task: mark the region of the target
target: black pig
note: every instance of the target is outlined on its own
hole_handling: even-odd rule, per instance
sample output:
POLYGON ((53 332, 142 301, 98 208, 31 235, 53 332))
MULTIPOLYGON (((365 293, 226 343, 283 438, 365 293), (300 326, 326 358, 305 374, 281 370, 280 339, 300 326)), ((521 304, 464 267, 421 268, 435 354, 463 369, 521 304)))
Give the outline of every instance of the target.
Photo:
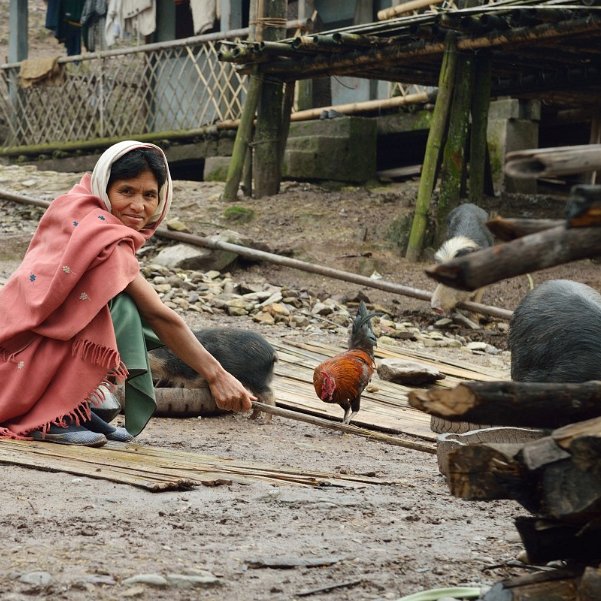
MULTIPOLYGON (((446 239, 434 256, 437 263, 442 263, 474 251, 489 247, 493 244, 493 238, 486 226, 488 215, 486 211, 472 203, 466 203, 458 206, 449 213, 447 221, 447 232, 446 239)), ((480 302, 485 289, 469 292, 457 290, 439 283, 432 296, 431 307, 434 312, 441 314, 452 311, 459 302, 470 301, 480 302)))
MULTIPOLYGON (((223 368, 234 376, 257 397, 258 401, 275 407, 275 399, 271 384, 273 376, 274 365, 277 360, 277 355, 273 347, 259 334, 245 330, 230 328, 210 328, 193 331, 196 337, 207 350, 211 354, 219 361, 223 368)), ((149 352, 149 361, 154 380, 161 386, 168 387, 199 388, 205 386, 204 378, 178 358, 168 349, 164 347, 149 352)), ((250 418, 257 418, 261 412, 255 408, 250 418)), ((265 415, 265 421, 270 421, 272 415, 265 415)))
POLYGON ((535 382, 582 382, 601 379, 601 294, 587 285, 568 280, 548 280, 526 295, 514 312, 510 322, 509 345, 511 352, 511 376, 514 381, 535 382))

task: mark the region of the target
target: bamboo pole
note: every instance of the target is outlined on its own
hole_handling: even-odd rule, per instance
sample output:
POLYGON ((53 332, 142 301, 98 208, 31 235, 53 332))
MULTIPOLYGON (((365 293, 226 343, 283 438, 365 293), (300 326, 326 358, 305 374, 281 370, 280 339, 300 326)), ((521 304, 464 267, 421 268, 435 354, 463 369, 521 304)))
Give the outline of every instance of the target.
POLYGON ((437 166, 444 134, 446 128, 453 90, 457 62, 456 37, 454 33, 449 33, 446 38, 444 54, 440 72, 438 90, 433 116, 430 126, 417 196, 415 210, 406 255, 407 259, 416 262, 421 254, 426 227, 426 221, 431 197, 435 184, 437 166))
MULTIPOLYGON (((377 280, 364 276, 302 261, 287 257, 234 244, 212 240, 207 238, 181 232, 170 231, 160 227, 155 234, 160 237, 202 247, 229 251, 254 260, 268 262, 349 282, 398 294, 425 301, 429 303, 431 299, 430 292, 382 280, 377 280)), ((511 317, 512 312, 504 309, 467 301, 457 305, 468 310, 508 321, 511 317)), ((49 202, 39 201, 23 196, 10 193, 0 189, 0 197, 9 200, 26 204, 37 204, 37 206, 47 207, 49 202)))
POLYGON ((436 92, 422 92, 405 96, 399 96, 387 99, 363 101, 322 107, 294 112, 291 116, 291 121, 295 122, 319 118, 320 114, 325 110, 333 110, 345 114, 350 114, 380 110, 415 104, 424 104, 433 101, 436 97, 436 92))
POLYGON ((441 168, 440 183, 440 190, 436 215, 436 232, 437 244, 442 243, 446 232, 447 217, 450 211, 458 205, 460 199, 465 168, 465 149, 469 125, 470 102, 473 80, 473 58, 468 55, 458 55, 452 101, 449 116, 448 127, 441 168))
POLYGON ((326 428, 357 435, 370 439, 394 445, 430 453, 435 455, 436 451, 435 443, 421 442, 398 438, 398 437, 348 424, 332 421, 314 416, 268 405, 253 400, 253 407, 267 413, 319 426, 326 428))
POLYGON ((471 119, 469 169, 469 198, 472 203, 479 205, 485 191, 485 177, 487 154, 487 130, 491 88, 491 58, 489 53, 479 53, 474 58, 474 80, 471 110, 471 119))
POLYGON ((247 151, 251 139, 255 113, 259 99, 262 85, 262 78, 255 68, 253 73, 250 77, 246 99, 239 124, 231 158, 229 163, 225 186, 223 194, 223 199, 227 201, 236 201, 239 185, 241 180, 247 151))
POLYGON ((411 0, 400 5, 378 11, 377 15, 378 21, 387 20, 411 11, 417 10, 431 6, 441 4, 444 0, 411 0))
MULTIPOLYGON (((252 69, 249 79, 246 98, 237 130, 231 157, 229 163, 224 190, 222 198, 226 201, 233 201, 237 199, 238 191, 247 159, 251 161, 252 151, 251 145, 254 135, 254 120, 263 83, 263 78, 255 64, 252 69)), ((250 25, 249 39, 253 42, 262 42, 262 27, 259 23, 258 16, 262 16, 263 0, 254 0, 251 2, 249 19, 250 25)), ((246 176, 251 178, 250 186, 246 180, 247 193, 252 194, 252 164, 247 164, 246 176)))
POLYGON ((279 148, 279 153, 280 167, 279 165, 280 175, 283 171, 286 145, 289 133, 291 119, 291 115, 295 97, 296 87, 296 81, 286 82, 284 88, 281 122, 281 136, 279 148))

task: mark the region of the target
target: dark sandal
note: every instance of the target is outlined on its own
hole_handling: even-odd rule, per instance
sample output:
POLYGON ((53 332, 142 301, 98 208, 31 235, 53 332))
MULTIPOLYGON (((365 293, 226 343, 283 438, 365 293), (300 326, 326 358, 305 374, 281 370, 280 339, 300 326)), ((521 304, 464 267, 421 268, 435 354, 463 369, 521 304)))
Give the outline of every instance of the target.
POLYGON ((32 438, 37 441, 46 442, 51 442, 59 444, 98 447, 102 446, 107 443, 107 438, 104 434, 91 431, 81 426, 72 425, 65 427, 60 427, 55 425, 51 425, 46 433, 39 430, 32 432, 32 438))

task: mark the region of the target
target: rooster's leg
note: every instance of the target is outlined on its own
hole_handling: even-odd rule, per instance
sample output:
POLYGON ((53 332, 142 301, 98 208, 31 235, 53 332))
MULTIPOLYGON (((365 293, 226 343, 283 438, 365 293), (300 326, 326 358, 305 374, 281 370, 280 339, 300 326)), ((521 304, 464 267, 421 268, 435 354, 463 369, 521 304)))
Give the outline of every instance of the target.
POLYGON ((344 415, 342 421, 343 424, 348 424, 352 416, 350 407, 344 409, 344 415))
POLYGON ((348 417, 348 420, 345 422, 348 424, 350 424, 351 421, 358 412, 359 411, 352 411, 348 417))

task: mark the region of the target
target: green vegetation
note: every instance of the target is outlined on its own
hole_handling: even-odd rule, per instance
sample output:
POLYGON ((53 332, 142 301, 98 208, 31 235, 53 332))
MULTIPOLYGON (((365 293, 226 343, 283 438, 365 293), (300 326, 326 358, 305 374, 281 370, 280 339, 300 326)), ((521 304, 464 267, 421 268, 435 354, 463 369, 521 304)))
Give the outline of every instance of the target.
POLYGON ((227 221, 239 223, 247 223, 253 220, 255 216, 254 210, 249 208, 238 205, 233 205, 225 209, 223 213, 224 219, 227 221))

